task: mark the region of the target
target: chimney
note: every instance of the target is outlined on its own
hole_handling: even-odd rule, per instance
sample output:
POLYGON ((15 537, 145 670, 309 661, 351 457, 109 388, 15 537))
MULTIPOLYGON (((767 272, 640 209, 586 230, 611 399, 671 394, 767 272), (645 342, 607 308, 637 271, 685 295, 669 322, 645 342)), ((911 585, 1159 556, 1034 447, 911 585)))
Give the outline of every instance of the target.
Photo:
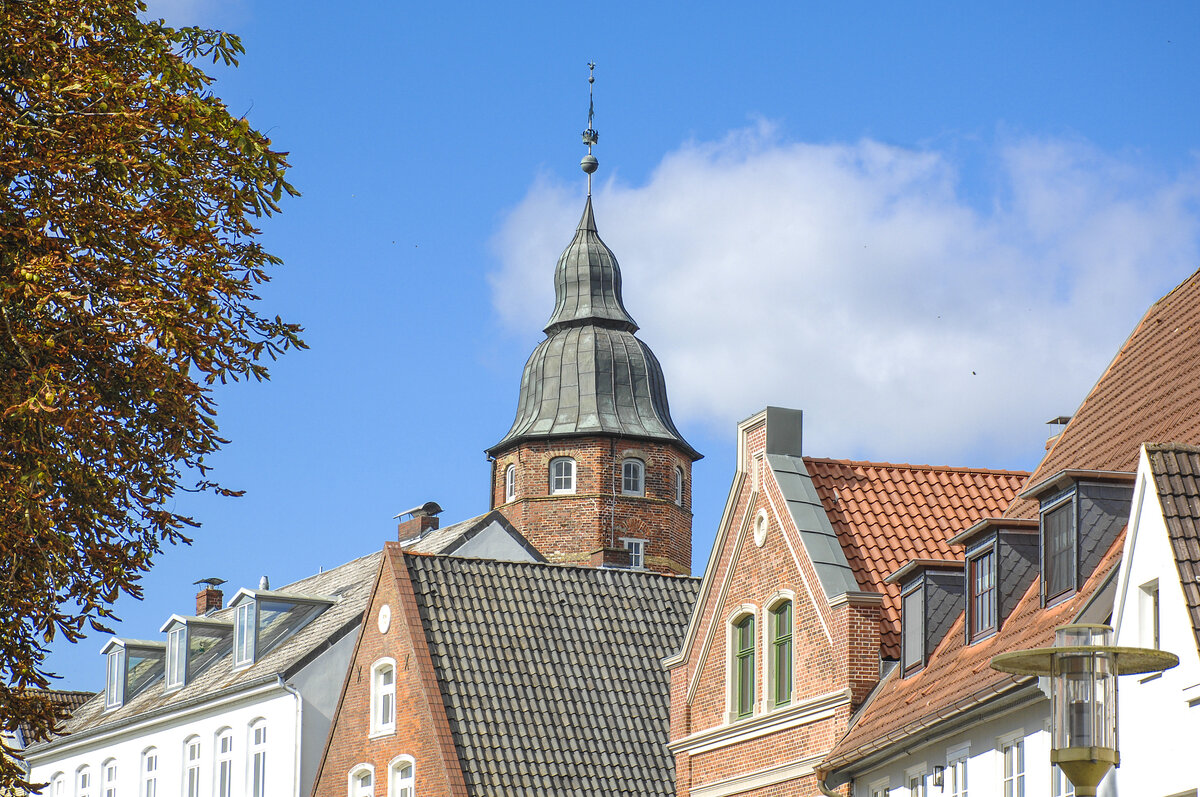
POLYGON ((630 568, 630 551, 624 548, 603 547, 591 552, 589 564, 593 567, 602 568, 630 568))
POLYGON ((397 529, 397 539, 402 542, 419 539, 427 532, 439 528, 439 518, 436 516, 444 510, 435 502, 430 501, 422 505, 401 513, 394 517, 400 520, 397 529))
POLYGON ((226 583, 220 578, 206 578, 193 583, 204 587, 196 594, 196 616, 203 616, 215 611, 220 610, 223 606, 223 593, 219 588, 221 584, 226 583))
POLYGON ((1045 423, 1055 428, 1047 440, 1044 448, 1049 451, 1058 440, 1066 426, 1070 421, 1072 416, 1058 416, 1045 423))

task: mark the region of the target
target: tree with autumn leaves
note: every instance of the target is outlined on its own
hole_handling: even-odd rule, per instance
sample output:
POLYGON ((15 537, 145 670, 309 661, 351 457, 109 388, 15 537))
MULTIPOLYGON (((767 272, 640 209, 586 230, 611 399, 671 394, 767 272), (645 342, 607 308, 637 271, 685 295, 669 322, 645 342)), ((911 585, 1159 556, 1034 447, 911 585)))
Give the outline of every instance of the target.
MULTIPOLYGON (((0 0, 0 730, 25 723, 35 735, 49 732, 58 718, 37 690, 53 684, 44 664, 49 644, 61 636, 76 641, 89 630, 104 631, 119 594, 140 595, 139 579, 165 545, 182 542, 195 521, 172 511, 172 495, 183 489, 232 493, 210 479, 205 461, 221 444, 211 388, 216 381, 267 378, 266 362, 301 343, 298 326, 261 313, 256 291, 279 261, 259 244, 257 223, 295 190, 285 181, 286 156, 213 94, 205 64, 235 65, 243 47, 234 35, 196 28, 174 28, 138 17, 146 10, 141 0, 0 0)), ((20 783, 21 769, 6 756, 0 756, 0 789, 20 783)))

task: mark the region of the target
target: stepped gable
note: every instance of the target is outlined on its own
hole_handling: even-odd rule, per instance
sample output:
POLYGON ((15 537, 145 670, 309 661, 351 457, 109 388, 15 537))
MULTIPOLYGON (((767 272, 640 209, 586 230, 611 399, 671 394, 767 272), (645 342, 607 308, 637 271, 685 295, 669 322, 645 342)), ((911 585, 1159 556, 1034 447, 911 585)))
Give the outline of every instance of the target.
POLYGON ((885 584, 886 577, 913 559, 961 561, 961 552, 948 544, 951 537, 985 517, 1000 515, 1013 500, 1028 474, 1021 471, 975 469, 920 465, 862 462, 804 457, 804 461, 860 589, 884 595, 881 650, 883 657, 900 657, 900 584, 885 584))
MULTIPOLYGON (((1127 472, 1136 472, 1140 445, 1150 441, 1200 442, 1200 414, 1194 410, 1200 405, 1200 271, 1196 272, 1151 307, 1099 379, 1029 480, 1032 486, 1067 468, 1127 472)), ((1008 517, 1037 517, 1037 502, 1019 498, 1007 512, 1008 517)))
POLYGON ((1158 495, 1198 648, 1200 651, 1200 447, 1180 444, 1146 445, 1149 461, 1158 495))
POLYGON ((679 646, 700 585, 697 579, 637 571, 466 559, 405 553, 404 557, 453 739, 470 795, 486 795, 519 792, 553 795, 626 795, 640 797, 674 795, 674 761, 667 749, 669 722, 669 681, 661 662, 679 646))
POLYGON ((493 457, 524 440, 570 436, 599 435, 662 441, 677 445, 694 460, 702 456, 685 441, 671 419, 662 367, 650 349, 633 334, 639 328, 624 307, 621 292, 621 271, 614 255, 598 236, 589 195, 574 238, 560 257, 555 272, 556 306, 545 328, 547 337, 530 356, 523 371, 516 416, 508 433, 486 452, 493 457))

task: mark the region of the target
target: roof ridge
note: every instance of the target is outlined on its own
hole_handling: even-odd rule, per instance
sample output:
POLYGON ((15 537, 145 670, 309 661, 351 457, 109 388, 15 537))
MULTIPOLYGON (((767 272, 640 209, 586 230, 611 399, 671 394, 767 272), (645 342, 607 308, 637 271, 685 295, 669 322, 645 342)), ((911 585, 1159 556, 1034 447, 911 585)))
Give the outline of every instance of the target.
POLYGON ((1190 453, 1195 453, 1200 454, 1200 445, 1177 442, 1155 443, 1148 442, 1144 444, 1148 452, 1180 451, 1190 453))
POLYGON ((661 573, 656 571, 630 568, 608 568, 564 562, 549 562, 502 560, 486 557, 468 557, 435 553, 414 551, 402 549, 404 556, 451 561, 457 563, 467 563, 501 565, 516 567, 551 567, 566 570, 576 570, 586 572, 622 574, 635 574, 641 576, 654 576, 671 579, 685 579, 700 582, 701 577, 692 575, 661 573))
POLYGON ((1031 471, 961 466, 935 465, 912 463, 902 463, 862 460, 839 459, 826 457, 815 457, 803 454, 802 459, 807 461, 856 466, 946 472, 992 474, 998 474, 1020 476, 1028 476, 1031 471))

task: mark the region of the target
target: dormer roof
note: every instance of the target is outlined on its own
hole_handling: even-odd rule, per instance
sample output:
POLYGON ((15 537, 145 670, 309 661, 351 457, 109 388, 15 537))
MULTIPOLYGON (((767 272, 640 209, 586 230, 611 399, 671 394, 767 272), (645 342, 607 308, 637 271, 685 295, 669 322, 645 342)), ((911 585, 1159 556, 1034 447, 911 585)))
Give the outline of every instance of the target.
POLYGON ((242 601, 248 598, 259 600, 284 602, 296 604, 320 604, 331 605, 337 602, 337 598, 319 595, 303 594, 287 591, 241 588, 228 603, 228 608, 232 608, 242 601))
POLYGON ((1137 476, 1134 472, 1066 468, 1027 487, 1019 494, 1019 498, 1037 500, 1044 496, 1063 490, 1071 485, 1082 481, 1105 482, 1130 485, 1134 484, 1137 476))
POLYGON ((173 626, 177 624, 209 627, 232 628, 232 622, 226 617, 219 618, 212 615, 198 616, 185 616, 176 614, 172 614, 168 619, 160 628, 160 633, 165 633, 173 626))
POLYGON ((985 517, 948 541, 951 546, 967 546, 988 533, 998 529, 1035 534, 1040 530, 1040 521, 1036 518, 1015 518, 985 517))

